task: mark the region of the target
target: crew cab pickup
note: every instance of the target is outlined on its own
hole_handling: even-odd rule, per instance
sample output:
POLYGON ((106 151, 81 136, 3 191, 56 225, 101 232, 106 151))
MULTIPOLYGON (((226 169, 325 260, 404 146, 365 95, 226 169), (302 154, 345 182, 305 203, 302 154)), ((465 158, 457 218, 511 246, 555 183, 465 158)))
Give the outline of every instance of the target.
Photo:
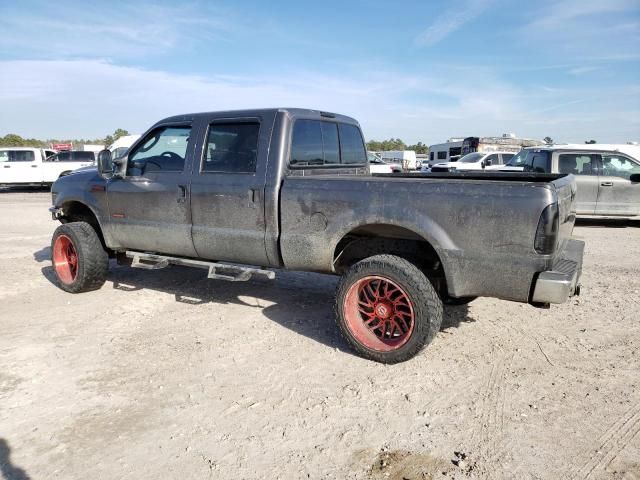
POLYGON ((5 186, 50 185, 60 177, 68 174, 72 171, 79 168, 94 165, 96 155, 92 152, 58 152, 38 148, 12 147, 10 148, 0 148, 0 185, 5 186))
POLYGON ((60 288, 73 293, 101 288, 107 277, 110 256, 139 268, 162 268, 175 264, 207 268, 210 279, 245 280, 257 274, 272 278, 277 268, 341 275, 336 296, 336 322, 343 336, 361 355, 380 362, 393 363, 409 359, 431 341, 440 328, 443 304, 464 304, 482 295, 545 307, 552 303, 561 303, 578 293, 584 243, 573 239, 575 182, 572 175, 489 173, 482 172, 427 174, 370 174, 362 133, 356 120, 345 116, 304 109, 270 109, 189 114, 167 118, 152 126, 121 159, 112 159, 108 151, 99 152, 97 167, 61 178, 52 186, 53 218, 62 222, 52 237, 52 262, 60 288))

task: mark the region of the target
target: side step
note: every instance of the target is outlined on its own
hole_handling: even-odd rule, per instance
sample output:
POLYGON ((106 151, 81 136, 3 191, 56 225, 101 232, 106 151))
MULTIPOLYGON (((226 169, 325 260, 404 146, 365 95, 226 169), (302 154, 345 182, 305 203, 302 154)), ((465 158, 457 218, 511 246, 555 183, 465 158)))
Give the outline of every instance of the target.
POLYGON ((131 267, 152 270, 165 268, 171 264, 208 269, 207 278, 231 281, 247 281, 253 276, 262 276, 268 279, 274 279, 276 275, 274 271, 259 268, 197 260, 193 259, 167 256, 134 251, 127 251, 125 256, 132 259, 131 267))

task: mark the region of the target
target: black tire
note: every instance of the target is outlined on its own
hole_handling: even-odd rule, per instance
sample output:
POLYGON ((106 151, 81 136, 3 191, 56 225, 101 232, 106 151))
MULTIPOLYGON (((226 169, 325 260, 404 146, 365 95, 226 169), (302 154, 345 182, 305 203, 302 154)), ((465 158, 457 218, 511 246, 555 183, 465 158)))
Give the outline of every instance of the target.
POLYGON ((59 226, 54 232, 51 245, 52 262, 57 281, 60 288, 71 293, 80 293, 99 289, 105 283, 108 271, 108 255, 94 229, 87 222, 71 222, 59 226), (61 243, 70 241, 76 257, 74 273, 65 277, 65 261, 59 261, 65 259, 57 258, 61 243), (56 242, 60 242, 57 251, 56 242))
POLYGON ((443 312, 442 303, 436 291, 423 272, 410 262, 400 257, 392 255, 376 255, 358 262, 345 272, 338 284, 335 305, 337 325, 343 338, 363 357, 386 364, 393 364, 411 359, 433 340, 440 328, 443 312), (345 313, 353 303, 350 298, 363 282, 374 281, 378 279, 390 282, 400 289, 412 307, 412 316, 413 328, 405 336, 404 343, 387 351, 371 348, 358 339, 350 327, 348 315, 353 325, 354 318, 363 322, 361 314, 357 312, 345 313))
POLYGON ((444 305, 453 306, 459 306, 466 305, 478 298, 472 296, 466 297, 452 297, 445 295, 442 300, 444 305))

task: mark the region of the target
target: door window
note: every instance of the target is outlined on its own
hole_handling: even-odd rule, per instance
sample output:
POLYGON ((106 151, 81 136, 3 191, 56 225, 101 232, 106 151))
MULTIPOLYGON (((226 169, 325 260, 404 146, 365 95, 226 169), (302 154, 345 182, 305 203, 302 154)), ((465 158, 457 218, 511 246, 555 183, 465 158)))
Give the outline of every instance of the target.
POLYGON ((513 158, 514 154, 510 153, 505 153, 501 154, 502 161, 501 162, 502 164, 506 164, 507 163, 513 158))
POLYGON ((256 172, 258 141, 260 124, 256 122, 218 123, 210 125, 201 172, 252 173, 256 172))
POLYGON ((487 157, 486 156, 485 163, 487 165, 495 165, 499 164, 499 159, 498 154, 492 154, 487 157))
POLYGON ((640 165, 628 158, 617 154, 602 154, 602 162, 603 166, 602 171, 602 176, 611 176, 620 177, 629 180, 632 173, 633 174, 640 174, 640 165))
POLYGON ((183 171, 191 131, 191 127, 181 126, 177 127, 162 127, 153 131, 131 153, 128 160, 127 171, 127 176, 139 176, 146 173, 173 172, 179 172, 183 171))
POLYGON ((589 154, 560 154, 558 160, 559 173, 579 175, 594 175, 594 156, 589 154))
POLYGON ((30 162, 35 161, 35 155, 33 151, 29 150, 2 150, 0 153, 0 162, 30 162))
POLYGON ((437 159, 440 160, 446 160, 447 156, 447 152, 445 151, 438 151, 437 154, 437 159))

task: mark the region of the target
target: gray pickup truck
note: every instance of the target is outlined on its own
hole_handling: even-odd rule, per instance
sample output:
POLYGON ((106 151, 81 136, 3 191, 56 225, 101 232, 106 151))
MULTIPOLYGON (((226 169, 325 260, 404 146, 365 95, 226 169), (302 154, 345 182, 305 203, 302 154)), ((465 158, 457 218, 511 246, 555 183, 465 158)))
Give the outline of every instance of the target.
POLYGON ((52 239, 52 262, 61 289, 74 293, 100 288, 106 280, 110 257, 134 267, 154 269, 178 264, 205 268, 213 279, 246 280, 257 274, 273 278, 276 269, 310 271, 341 275, 336 296, 336 322, 343 336, 362 356, 388 364, 410 359, 433 339, 442 321, 442 304, 464 304, 481 295, 542 306, 563 302, 578 292, 584 243, 571 239, 575 216, 576 181, 572 175, 490 173, 394 174, 370 175, 362 133, 355 119, 331 113, 299 109, 267 109, 190 114, 163 119, 148 130, 122 158, 112 159, 108 151, 100 152, 97 167, 62 177, 52 186, 53 218, 61 222, 52 239))

